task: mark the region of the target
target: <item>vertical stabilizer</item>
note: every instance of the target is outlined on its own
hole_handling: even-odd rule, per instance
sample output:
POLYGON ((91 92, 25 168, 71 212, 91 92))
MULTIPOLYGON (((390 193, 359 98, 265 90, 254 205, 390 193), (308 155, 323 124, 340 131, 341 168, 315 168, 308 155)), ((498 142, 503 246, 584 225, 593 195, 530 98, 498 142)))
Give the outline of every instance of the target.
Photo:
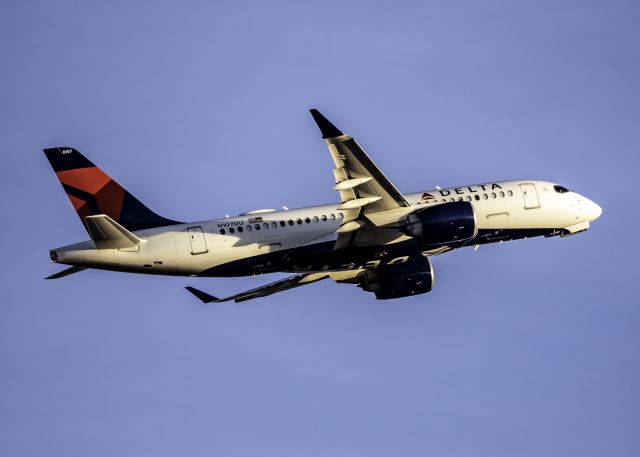
POLYGON ((181 223, 160 216, 151 210, 75 149, 68 147, 57 147, 43 150, 48 159, 78 215, 84 224, 86 216, 106 215, 130 231, 135 231, 150 228, 166 226, 181 223))

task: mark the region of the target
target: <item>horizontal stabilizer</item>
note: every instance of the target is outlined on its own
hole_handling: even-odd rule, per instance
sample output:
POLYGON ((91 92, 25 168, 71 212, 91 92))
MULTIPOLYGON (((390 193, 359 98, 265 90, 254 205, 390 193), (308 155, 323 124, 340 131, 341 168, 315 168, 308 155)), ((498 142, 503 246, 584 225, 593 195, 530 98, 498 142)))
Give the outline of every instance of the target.
POLYGON ((89 216, 85 218, 87 229, 97 249, 114 249, 131 248, 137 246, 142 240, 132 233, 127 230, 107 215, 101 215, 89 216))
POLYGON ((88 268, 82 267, 73 266, 71 267, 54 274, 47 277, 44 279, 57 279, 76 273, 86 270, 88 268))

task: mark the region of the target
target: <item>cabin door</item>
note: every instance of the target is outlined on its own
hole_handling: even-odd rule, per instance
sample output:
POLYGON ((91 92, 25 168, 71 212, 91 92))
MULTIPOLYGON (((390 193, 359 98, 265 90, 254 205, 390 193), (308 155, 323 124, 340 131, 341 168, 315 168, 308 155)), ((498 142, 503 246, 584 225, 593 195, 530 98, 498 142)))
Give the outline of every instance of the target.
POLYGON ((540 204, 537 192, 534 184, 532 183, 519 184, 522 191, 524 202, 524 209, 532 209, 539 208, 540 204))
POLYGON ((188 233, 191 249, 191 254, 193 255, 202 254, 208 252, 205 237, 203 232, 202 227, 191 227, 187 229, 187 235, 188 233))

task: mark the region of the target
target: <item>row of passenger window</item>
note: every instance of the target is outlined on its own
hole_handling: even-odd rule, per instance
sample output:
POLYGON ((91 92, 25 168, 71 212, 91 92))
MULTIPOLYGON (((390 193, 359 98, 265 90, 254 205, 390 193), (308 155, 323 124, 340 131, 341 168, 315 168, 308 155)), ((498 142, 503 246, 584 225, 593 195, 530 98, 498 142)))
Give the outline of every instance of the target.
MULTIPOLYGON (((297 223, 299 225, 305 223, 309 224, 313 221, 315 224, 321 221, 335 220, 337 216, 334 214, 315 216, 312 218, 307 217, 304 219, 298 218, 295 220, 282 221, 276 222, 277 221, 258 223, 253 225, 249 224, 245 226, 230 227, 228 230, 230 234, 241 233, 245 230, 249 232, 254 230, 258 231, 262 229, 266 230, 280 227, 293 226, 297 223)), ((506 196, 510 197, 514 195, 510 189, 505 192, 503 191, 479 194, 474 195, 475 200, 478 201, 482 199, 486 200, 490 199, 503 198, 506 196)), ((444 198, 440 200, 436 199, 425 202, 419 202, 418 204, 434 203, 441 202, 443 203, 448 201, 453 202, 456 198, 451 197, 449 198, 444 198)), ((466 197, 458 196, 456 200, 460 201, 466 200, 471 201, 474 199, 468 194, 466 197)), ((220 229, 220 234, 225 235, 227 230, 225 229, 220 229)), ((342 219, 343 215, 338 212, 337 218, 342 219)))
POLYGON ((258 223, 241 226, 231 227, 227 229, 220 229, 219 233, 224 236, 228 230, 229 234, 242 233, 246 230, 247 232, 273 229, 280 227, 293 226, 296 224, 301 225, 304 223, 309 224, 312 222, 317 223, 321 221, 336 220, 336 218, 340 219, 344 218, 342 214, 338 212, 337 217, 335 214, 323 215, 319 217, 315 216, 312 218, 307 217, 303 219, 297 218, 295 221, 291 219, 287 221, 282 220, 278 222, 275 221, 258 223))
POLYGON ((472 201, 474 198, 477 202, 482 199, 487 201, 489 198, 494 199, 499 198, 497 197, 503 198, 506 196, 510 197, 514 195, 513 191, 507 189, 506 193, 503 191, 495 192, 479 194, 475 194, 473 197, 469 195, 465 197, 460 196, 456 198, 452 197, 448 198, 444 198, 440 200, 436 199, 418 203, 420 204, 435 203, 441 202, 443 203, 448 201, 450 202, 467 200, 465 201, 472 201))

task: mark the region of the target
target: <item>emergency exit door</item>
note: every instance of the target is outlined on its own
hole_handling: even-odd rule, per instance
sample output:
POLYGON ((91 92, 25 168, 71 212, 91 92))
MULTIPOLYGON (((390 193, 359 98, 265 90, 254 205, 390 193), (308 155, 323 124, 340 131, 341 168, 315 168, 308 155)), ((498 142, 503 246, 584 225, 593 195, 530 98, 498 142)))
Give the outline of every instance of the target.
POLYGON ((203 232, 202 227, 191 227, 187 229, 187 235, 188 233, 191 249, 191 254, 193 255, 202 254, 208 252, 205 237, 203 232))
POLYGON ((532 183, 525 183, 520 185, 523 194, 524 204, 524 209, 532 209, 539 208, 540 204, 535 185, 532 183))

